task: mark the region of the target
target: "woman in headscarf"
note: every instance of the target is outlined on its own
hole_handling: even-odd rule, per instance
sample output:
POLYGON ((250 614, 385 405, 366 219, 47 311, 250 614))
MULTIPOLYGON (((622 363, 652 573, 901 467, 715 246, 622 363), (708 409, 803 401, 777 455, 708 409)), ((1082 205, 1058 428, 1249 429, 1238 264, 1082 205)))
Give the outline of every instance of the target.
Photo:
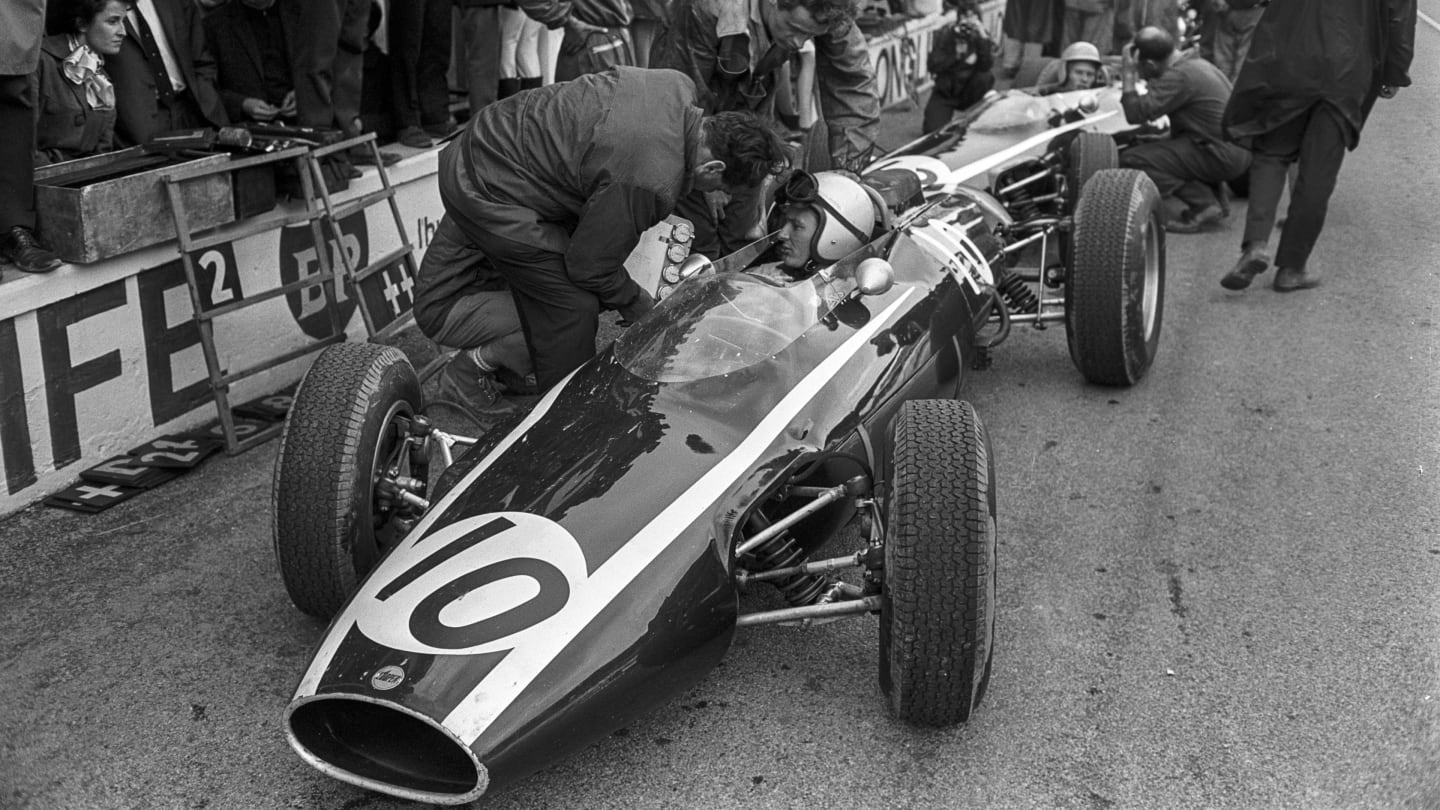
POLYGON ((124 24, 127 4, 121 0, 65 0, 65 13, 58 18, 59 32, 44 38, 35 78, 37 98, 35 163, 39 165, 69 160, 111 150, 114 142, 115 92, 103 67, 105 56, 117 54, 125 35, 124 24))

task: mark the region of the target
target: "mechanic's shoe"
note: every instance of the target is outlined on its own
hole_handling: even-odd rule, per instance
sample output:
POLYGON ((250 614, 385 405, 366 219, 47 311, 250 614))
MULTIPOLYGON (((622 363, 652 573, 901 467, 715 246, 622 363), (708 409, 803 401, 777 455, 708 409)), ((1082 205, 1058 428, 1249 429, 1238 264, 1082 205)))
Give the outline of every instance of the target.
POLYGON ((1289 292, 1309 289, 1319 286, 1320 280, 1316 277, 1309 274, 1303 268, 1299 269, 1282 267, 1277 269, 1277 271, 1273 284, 1273 289, 1278 292, 1289 292))
POLYGON ((398 133, 397 140, 402 144, 409 147, 420 149, 425 149, 433 146, 433 142, 431 138, 424 130, 419 127, 406 127, 398 133))
POLYGON ((1205 230, 1218 223, 1225 217, 1224 212, 1219 204, 1213 204, 1197 211, 1193 209, 1188 209, 1179 216, 1167 223, 1166 228, 1168 232, 1185 234, 1196 233, 1205 230))
POLYGON ((14 226, 0 238, 0 259, 11 262, 17 269, 27 273, 47 273, 59 267, 63 262, 58 256, 44 246, 32 230, 23 226, 14 226))
POLYGON ((467 353, 461 352, 446 365, 440 376, 438 398, 463 408, 472 415, 487 416, 498 416, 517 410, 517 406, 503 397, 492 375, 481 371, 473 358, 467 353))
POLYGON ((534 396, 539 394, 537 379, 534 372, 523 376, 512 370, 501 366, 495 373, 496 380, 511 394, 522 396, 534 396))
POLYGON ((1244 250, 1243 254, 1233 269, 1222 278, 1220 282, 1224 288, 1232 290, 1242 290, 1249 286, 1254 277, 1262 273, 1268 268, 1271 259, 1268 253, 1260 246, 1253 246, 1244 250))

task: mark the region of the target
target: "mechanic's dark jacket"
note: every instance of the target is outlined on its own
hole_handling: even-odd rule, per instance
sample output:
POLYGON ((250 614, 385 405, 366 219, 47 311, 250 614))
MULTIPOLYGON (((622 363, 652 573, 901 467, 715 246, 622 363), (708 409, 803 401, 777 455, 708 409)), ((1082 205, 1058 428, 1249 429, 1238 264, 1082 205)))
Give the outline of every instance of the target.
POLYGON ((993 45, 983 30, 973 26, 951 25, 943 28, 936 34, 927 62, 927 71, 934 76, 934 93, 946 99, 955 99, 963 97, 967 86, 975 76, 989 72, 993 66, 993 45), (967 54, 975 56, 973 62, 956 54, 956 42, 961 38, 968 43, 967 54))
POLYGON ((682 193, 687 193, 701 140, 701 113, 691 79, 675 71, 621 67, 519 94, 485 107, 441 154, 440 171, 455 176, 439 178, 447 210, 472 225, 509 240, 563 254, 571 282, 597 296, 605 307, 616 308, 630 304, 641 292, 622 265, 644 231, 670 214, 682 193))
POLYGON ((1128 122, 1139 125, 1165 115, 1169 117, 1171 131, 1174 136, 1188 135, 1204 143, 1224 143, 1220 121, 1231 92, 1231 85, 1225 74, 1207 60, 1191 52, 1183 55, 1159 76, 1145 81, 1149 92, 1143 96, 1133 91, 1122 94, 1121 103, 1128 122))
POLYGON ((1322 2, 1271 2, 1260 19, 1223 120, 1227 135, 1242 142, 1276 128, 1320 102, 1332 104, 1346 122, 1351 150, 1358 144, 1359 134, 1382 86, 1403 87, 1412 83, 1408 74, 1414 50, 1414 29, 1417 15, 1416 0, 1326 0, 1322 2))
MULTIPOLYGON (((736 110, 752 110, 773 120, 777 70, 796 51, 787 45, 773 42, 763 22, 759 4, 769 0, 673 0, 668 28, 657 37, 651 52, 651 66, 676 69, 688 74, 699 88, 701 104, 707 113, 736 110)), ((814 39, 820 107, 828 129, 830 152, 837 168, 858 168, 873 147, 878 131, 880 110, 875 79, 865 39, 854 22, 842 24, 814 39)))

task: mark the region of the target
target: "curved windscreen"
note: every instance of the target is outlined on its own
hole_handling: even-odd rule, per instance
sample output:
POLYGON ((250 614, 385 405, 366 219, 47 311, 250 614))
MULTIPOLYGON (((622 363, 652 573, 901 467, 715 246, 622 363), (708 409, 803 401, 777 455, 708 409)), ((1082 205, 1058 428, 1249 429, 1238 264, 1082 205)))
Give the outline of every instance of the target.
POLYGON ((814 284, 804 282, 782 285, 742 272, 729 272, 692 278, 679 285, 650 315, 623 333, 615 343, 615 357, 629 372, 641 378, 665 382, 696 380, 728 374, 775 357, 817 322, 826 310, 814 284))

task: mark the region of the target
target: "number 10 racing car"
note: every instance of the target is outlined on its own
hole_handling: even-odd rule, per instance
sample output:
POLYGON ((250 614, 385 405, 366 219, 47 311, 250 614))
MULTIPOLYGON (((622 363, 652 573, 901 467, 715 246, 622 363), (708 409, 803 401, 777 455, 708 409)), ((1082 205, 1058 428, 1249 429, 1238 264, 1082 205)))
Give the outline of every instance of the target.
MULTIPOLYGON (((783 284, 757 274, 745 252, 713 262, 672 253, 644 279, 664 290, 655 309, 513 421, 474 439, 442 432, 428 416, 417 372, 397 348, 339 343, 318 356, 297 390, 278 452, 273 494, 274 547, 287 591, 300 610, 330 621, 283 715, 286 738, 304 760, 331 777, 378 792, 431 803, 465 803, 595 741, 696 685, 724 656, 739 627, 877 615, 878 685, 896 719, 923 727, 965 722, 985 695, 994 649, 997 544, 995 462, 985 427, 972 406, 957 398, 979 358, 1019 317, 1022 287, 1047 284, 1015 279, 1015 219, 997 195, 963 184, 922 156, 893 155, 863 177, 877 201, 873 234, 863 247, 811 277, 783 284), (785 607, 743 611, 741 592, 762 583, 779 588, 785 607), (830 557, 816 553, 849 538, 853 549, 830 557)), ((1067 221, 1069 268, 1056 286, 1073 360, 1091 382, 1127 385, 1144 375, 1158 340, 1164 253, 1155 187, 1139 172, 1096 170, 1067 221)))

